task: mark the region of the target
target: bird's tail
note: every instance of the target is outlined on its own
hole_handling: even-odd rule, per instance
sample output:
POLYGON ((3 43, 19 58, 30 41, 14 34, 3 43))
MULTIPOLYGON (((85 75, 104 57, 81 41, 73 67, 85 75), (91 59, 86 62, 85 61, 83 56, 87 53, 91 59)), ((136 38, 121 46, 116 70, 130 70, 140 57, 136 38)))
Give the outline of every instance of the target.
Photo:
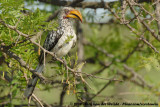
MULTIPOLYGON (((32 75, 32 79, 30 80, 29 81, 24 93, 24 94, 28 99, 32 94, 33 92, 35 87, 38 80, 38 77, 34 75, 32 75)), ((41 65, 39 64, 36 69, 35 71, 41 73, 43 70, 44 66, 42 63, 41 65)))

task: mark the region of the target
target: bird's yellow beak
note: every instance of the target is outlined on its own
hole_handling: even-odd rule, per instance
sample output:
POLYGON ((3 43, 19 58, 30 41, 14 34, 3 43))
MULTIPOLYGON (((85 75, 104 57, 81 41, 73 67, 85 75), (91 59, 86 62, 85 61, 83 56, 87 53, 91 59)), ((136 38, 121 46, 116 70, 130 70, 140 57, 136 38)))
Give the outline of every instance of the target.
POLYGON ((82 22, 82 16, 80 12, 78 10, 74 9, 73 11, 72 9, 66 17, 71 18, 76 18, 82 22))

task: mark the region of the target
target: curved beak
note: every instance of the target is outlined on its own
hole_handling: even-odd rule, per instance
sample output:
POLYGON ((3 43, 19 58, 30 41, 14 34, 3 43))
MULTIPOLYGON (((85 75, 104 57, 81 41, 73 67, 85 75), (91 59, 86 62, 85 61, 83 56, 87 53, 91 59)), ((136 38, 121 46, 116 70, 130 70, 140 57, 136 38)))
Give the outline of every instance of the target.
POLYGON ((66 14, 66 17, 71 18, 76 18, 82 22, 82 16, 80 12, 78 10, 74 9, 75 10, 71 10, 67 16, 66 14))

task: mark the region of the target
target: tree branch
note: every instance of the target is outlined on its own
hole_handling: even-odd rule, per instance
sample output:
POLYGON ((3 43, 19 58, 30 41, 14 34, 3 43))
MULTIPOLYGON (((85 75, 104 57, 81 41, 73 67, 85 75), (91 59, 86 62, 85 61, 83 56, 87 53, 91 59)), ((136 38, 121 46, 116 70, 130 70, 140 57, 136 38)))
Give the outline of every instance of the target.
MULTIPOLYGON (((78 0, 71 2, 73 1, 68 1, 62 0, 64 1, 60 0, 40 0, 38 1, 42 2, 54 5, 61 6, 69 6, 69 5, 73 7, 77 7, 88 8, 94 8, 92 9, 100 8, 104 8, 103 3, 99 2, 81 2, 84 0, 78 0)), ((109 2, 105 2, 106 4, 109 2)))
POLYGON ((10 51, 9 51, 8 47, 1 44, 0 48, 0 52, 1 51, 7 54, 9 57, 13 58, 19 62, 21 66, 27 69, 35 75, 42 80, 46 80, 47 79, 40 74, 36 72, 35 71, 35 70, 28 65, 24 60, 19 57, 14 53, 10 51))
MULTIPOLYGON (((70 4, 73 4, 69 6, 76 7, 87 8, 91 8, 94 9, 99 8, 105 8, 104 4, 110 4, 111 5, 115 2, 120 2, 117 0, 118 1, 106 2, 82 2, 83 0, 68 1, 66 0, 38 0, 38 1, 50 4, 58 6, 66 6, 70 4), (79 1, 80 1, 80 3, 76 3, 79 1)), ((153 1, 151 0, 137 0, 138 4, 139 3, 147 2, 148 3, 153 1)))

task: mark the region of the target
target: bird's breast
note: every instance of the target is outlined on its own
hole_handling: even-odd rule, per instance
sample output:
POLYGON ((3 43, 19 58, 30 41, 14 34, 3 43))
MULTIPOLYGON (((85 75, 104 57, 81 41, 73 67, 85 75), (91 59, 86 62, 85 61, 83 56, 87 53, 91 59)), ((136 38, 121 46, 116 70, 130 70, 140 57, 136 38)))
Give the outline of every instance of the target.
POLYGON ((56 54, 56 56, 60 58, 66 55, 70 50, 76 41, 76 34, 75 33, 70 31, 71 32, 67 31, 69 32, 64 32, 64 33, 61 38, 60 38, 58 42, 52 51, 56 54))

